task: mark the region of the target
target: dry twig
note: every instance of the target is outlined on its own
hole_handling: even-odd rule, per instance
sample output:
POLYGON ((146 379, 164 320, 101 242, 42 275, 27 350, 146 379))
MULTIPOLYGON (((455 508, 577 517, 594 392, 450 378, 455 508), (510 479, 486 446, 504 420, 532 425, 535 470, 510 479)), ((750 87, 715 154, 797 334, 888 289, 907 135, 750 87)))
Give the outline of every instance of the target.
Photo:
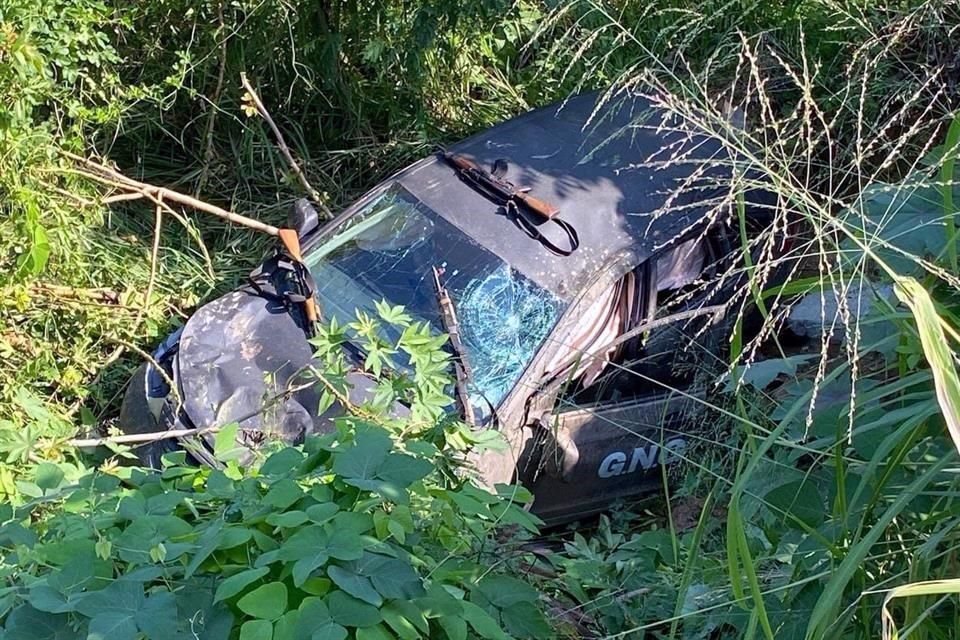
POLYGON ((243 215, 235 213, 185 194, 169 189, 134 180, 109 167, 90 159, 68 152, 61 152, 68 158, 83 165, 88 170, 80 170, 81 174, 100 183, 130 192, 138 193, 154 202, 161 201, 174 202, 210 214, 239 225, 274 236, 278 236, 279 228, 243 215))
POLYGON ((311 185, 302 169, 295 160, 280 131, 253 87, 250 83, 245 73, 241 73, 241 83, 249 96, 258 113, 267 123, 275 137, 279 148, 286 161, 311 199, 323 212, 326 217, 332 217, 332 213, 322 200, 320 193, 311 185))

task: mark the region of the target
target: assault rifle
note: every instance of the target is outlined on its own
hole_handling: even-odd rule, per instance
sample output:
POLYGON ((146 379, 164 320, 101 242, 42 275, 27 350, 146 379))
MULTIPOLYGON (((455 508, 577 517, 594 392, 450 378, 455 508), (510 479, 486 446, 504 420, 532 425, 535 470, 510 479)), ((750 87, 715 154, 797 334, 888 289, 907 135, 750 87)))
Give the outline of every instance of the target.
POLYGON ((518 187, 485 170, 469 159, 461 155, 444 152, 443 156, 445 160, 457 168, 462 178, 472 183, 502 203, 511 200, 521 203, 530 211, 545 219, 551 219, 559 213, 559 209, 545 201, 528 194, 529 188, 518 187))
POLYGON ((574 227, 559 217, 560 210, 550 203, 529 194, 530 187, 519 187, 502 178, 506 168, 506 161, 498 160, 492 173, 484 169, 465 156, 444 151, 440 153, 445 161, 455 168, 460 178, 481 194, 506 208, 508 215, 512 214, 515 220, 527 234, 555 253, 565 256, 571 254, 579 245, 578 235, 574 227), (568 238, 569 248, 561 248, 546 237, 538 228, 543 222, 552 222, 561 228, 568 238), (519 213, 520 207, 537 217, 532 221, 519 213))

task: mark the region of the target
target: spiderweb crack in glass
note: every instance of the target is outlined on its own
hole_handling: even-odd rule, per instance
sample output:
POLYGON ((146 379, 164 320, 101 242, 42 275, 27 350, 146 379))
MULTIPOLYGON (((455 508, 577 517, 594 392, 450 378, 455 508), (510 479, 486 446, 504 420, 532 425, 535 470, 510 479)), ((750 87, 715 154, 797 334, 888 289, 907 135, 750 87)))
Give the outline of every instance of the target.
POLYGON ((459 304, 460 322, 477 379, 477 386, 491 399, 504 397, 523 371, 532 355, 552 329, 558 310, 556 300, 546 295, 533 284, 519 276, 506 265, 502 265, 480 280, 475 280, 464 290, 459 304))
MULTIPOLYGON (((554 325, 564 305, 555 295, 541 288, 428 207, 396 183, 355 215, 348 219, 305 259, 317 283, 318 294, 327 316, 345 325, 353 320, 355 308, 376 315, 374 304, 384 298, 393 305, 402 305, 415 319, 429 322, 439 332, 443 330, 431 275, 434 265, 444 269, 443 282, 456 307, 466 354, 474 373, 473 398, 481 414, 487 410, 485 399, 496 406, 510 391, 554 325)), ((386 339, 395 340, 399 337, 396 328, 384 327, 386 339)), ((409 366, 398 353, 397 366, 409 366)))

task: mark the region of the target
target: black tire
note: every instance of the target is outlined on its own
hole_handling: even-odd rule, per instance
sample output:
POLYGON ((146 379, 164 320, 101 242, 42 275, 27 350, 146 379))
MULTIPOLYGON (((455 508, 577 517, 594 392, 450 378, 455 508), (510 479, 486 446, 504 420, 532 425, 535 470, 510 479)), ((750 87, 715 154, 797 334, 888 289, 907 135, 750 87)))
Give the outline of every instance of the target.
MULTIPOLYGON (((151 433, 161 430, 148 404, 146 394, 146 375, 148 364, 144 363, 135 371, 130 380, 122 404, 118 421, 120 429, 124 434, 134 434, 151 433)), ((133 452, 137 455, 139 462, 145 466, 160 469, 162 455, 174 449, 170 445, 170 441, 158 441, 135 447, 133 452)))

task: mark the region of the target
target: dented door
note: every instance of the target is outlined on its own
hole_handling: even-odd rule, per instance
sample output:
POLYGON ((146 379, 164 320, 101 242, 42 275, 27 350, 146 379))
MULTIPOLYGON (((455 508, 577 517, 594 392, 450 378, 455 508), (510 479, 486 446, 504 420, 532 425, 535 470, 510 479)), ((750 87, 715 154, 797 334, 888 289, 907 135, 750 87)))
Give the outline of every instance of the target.
POLYGON ((676 394, 600 407, 575 407, 547 418, 535 429, 540 435, 528 448, 520 463, 520 479, 536 496, 532 511, 550 524, 570 520, 608 509, 615 500, 634 498, 660 490, 664 475, 686 458, 694 439, 691 434, 696 430, 698 407, 696 400, 676 394))

